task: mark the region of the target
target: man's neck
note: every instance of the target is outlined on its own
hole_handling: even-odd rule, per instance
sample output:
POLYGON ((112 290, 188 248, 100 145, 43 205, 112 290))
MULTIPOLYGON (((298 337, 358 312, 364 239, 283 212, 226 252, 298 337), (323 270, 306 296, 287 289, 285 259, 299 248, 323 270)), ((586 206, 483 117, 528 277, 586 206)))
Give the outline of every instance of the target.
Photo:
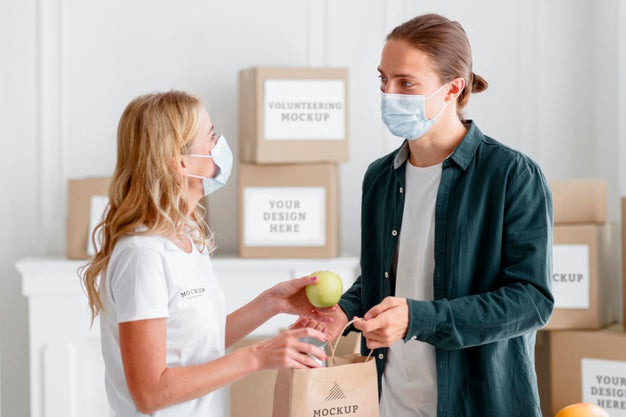
POLYGON ((413 166, 420 167, 426 167, 435 165, 440 163, 452 153, 462 140, 467 132, 467 128, 455 114, 450 117, 441 120, 433 126, 431 130, 422 137, 416 140, 408 140, 410 151, 409 161, 413 166))

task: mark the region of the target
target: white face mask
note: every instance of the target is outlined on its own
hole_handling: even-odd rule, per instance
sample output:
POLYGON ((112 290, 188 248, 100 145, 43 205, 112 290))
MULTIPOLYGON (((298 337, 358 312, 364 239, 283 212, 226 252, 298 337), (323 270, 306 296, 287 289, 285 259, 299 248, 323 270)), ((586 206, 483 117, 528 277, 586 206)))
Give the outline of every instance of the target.
POLYGON ((383 121, 393 135, 411 140, 417 139, 424 135, 432 126, 438 117, 450 102, 446 103, 433 119, 427 119, 425 112, 425 103, 427 99, 431 97, 447 85, 445 84, 439 88, 428 96, 424 95, 392 94, 382 93, 381 102, 381 113, 383 121))
POLYGON ((186 156, 194 157, 213 158, 214 162, 217 167, 218 171, 217 175, 213 178, 209 178, 192 174, 184 174, 190 177, 198 178, 203 180, 204 196, 207 196, 225 185, 229 178, 231 173, 233 162, 233 155, 224 136, 220 134, 216 146, 211 151, 211 155, 193 154, 189 154, 186 156))

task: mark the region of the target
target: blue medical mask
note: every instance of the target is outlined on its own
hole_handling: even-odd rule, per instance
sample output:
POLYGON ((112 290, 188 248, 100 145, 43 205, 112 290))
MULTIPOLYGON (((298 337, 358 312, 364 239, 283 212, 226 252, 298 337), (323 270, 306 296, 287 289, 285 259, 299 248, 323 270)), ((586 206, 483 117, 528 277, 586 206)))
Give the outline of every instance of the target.
POLYGON ((446 84, 439 88, 428 96, 424 95, 392 94, 382 93, 381 102, 381 113, 383 121, 393 135, 411 140, 417 139, 423 136, 432 126, 438 117, 450 102, 445 104, 435 117, 428 119, 425 113, 425 101, 441 90, 446 84))
POLYGON ((225 185, 230 177, 233 163, 233 155, 224 136, 220 135, 215 146, 211 151, 211 155, 193 154, 186 155, 192 157, 213 158, 218 170, 217 175, 213 178, 209 178, 192 174, 186 174, 186 176, 203 179, 204 196, 207 196, 225 185))

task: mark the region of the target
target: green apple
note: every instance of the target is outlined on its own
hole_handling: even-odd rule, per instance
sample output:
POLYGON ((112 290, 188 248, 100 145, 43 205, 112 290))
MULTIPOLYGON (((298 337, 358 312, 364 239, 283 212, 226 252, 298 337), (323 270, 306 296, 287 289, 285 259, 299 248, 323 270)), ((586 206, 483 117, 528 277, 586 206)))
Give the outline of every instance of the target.
POLYGON ((337 304, 340 299, 343 292, 343 284, 341 278, 336 273, 328 271, 316 271, 309 275, 313 276, 317 276, 318 280, 315 284, 306 286, 305 289, 306 296, 312 305, 318 308, 328 308, 337 304))

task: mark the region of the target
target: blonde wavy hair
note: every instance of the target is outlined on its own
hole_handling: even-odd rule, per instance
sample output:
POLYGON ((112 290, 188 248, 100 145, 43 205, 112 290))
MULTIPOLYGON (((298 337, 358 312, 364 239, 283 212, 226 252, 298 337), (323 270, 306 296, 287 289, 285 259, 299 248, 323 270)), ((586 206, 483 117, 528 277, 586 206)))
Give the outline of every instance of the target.
POLYGON ((122 237, 130 235, 157 235, 168 236, 178 233, 188 234, 201 252, 207 248, 210 254, 215 248, 213 236, 205 220, 206 209, 199 203, 189 217, 187 213, 189 206, 186 195, 186 181, 178 165, 181 155, 187 153, 198 128, 202 105, 199 99, 187 93, 178 91, 167 91, 139 96, 128 104, 121 117, 117 132, 117 162, 108 193, 109 203, 103 220, 95 229, 92 238, 95 247, 99 247, 99 251, 78 271, 88 299, 93 321, 103 308, 100 295, 100 285, 115 245, 122 237), (137 231, 138 226, 147 225, 147 230, 137 231), (100 244, 96 245, 96 238, 100 244))

